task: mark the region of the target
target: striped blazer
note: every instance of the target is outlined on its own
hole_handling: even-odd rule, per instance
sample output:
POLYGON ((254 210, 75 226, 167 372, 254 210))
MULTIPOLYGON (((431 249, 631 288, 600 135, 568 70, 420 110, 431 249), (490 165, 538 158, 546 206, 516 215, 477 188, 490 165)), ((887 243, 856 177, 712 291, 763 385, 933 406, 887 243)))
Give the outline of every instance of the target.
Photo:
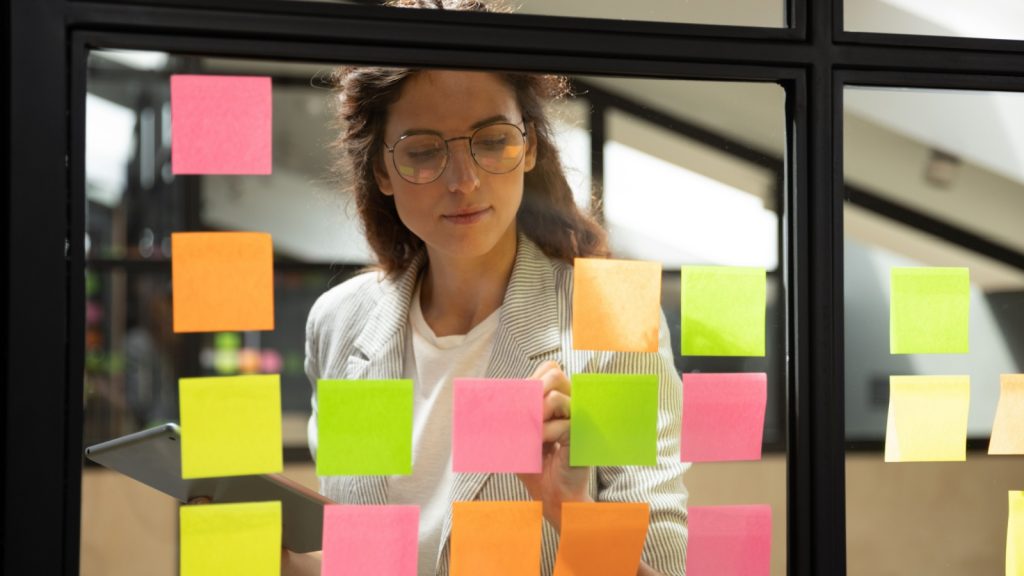
MULTIPOLYGON (((686 493, 682 476, 688 465, 679 461, 681 383, 673 364, 667 325, 662 313, 658 353, 624 353, 577 351, 572 346, 572 314, 573 266, 549 258, 530 240, 520 233, 512 274, 499 314, 499 324, 486 374, 490 378, 527 378, 545 360, 558 360, 568 377, 575 373, 634 373, 659 375, 658 464, 653 467, 600 467, 591 469, 590 492, 597 501, 650 503, 651 518, 643 555, 647 564, 669 576, 684 576, 687 534, 686 493)), ((364 273, 324 293, 312 307, 306 327, 306 373, 313 387, 312 414, 309 423, 310 451, 316 456, 316 380, 321 379, 401 379, 410 301, 426 258, 422 255, 398 277, 388 278, 377 272, 364 273)), ((528 492, 514 474, 456 474, 449 495, 450 502, 480 500, 529 500, 528 492)), ((388 477, 384 476, 321 477, 321 492, 334 501, 353 504, 387 504, 388 477)), ((545 520, 543 530, 542 575, 552 575, 559 536, 545 520)), ((436 575, 448 576, 451 518, 450 510, 443 526, 436 575)))

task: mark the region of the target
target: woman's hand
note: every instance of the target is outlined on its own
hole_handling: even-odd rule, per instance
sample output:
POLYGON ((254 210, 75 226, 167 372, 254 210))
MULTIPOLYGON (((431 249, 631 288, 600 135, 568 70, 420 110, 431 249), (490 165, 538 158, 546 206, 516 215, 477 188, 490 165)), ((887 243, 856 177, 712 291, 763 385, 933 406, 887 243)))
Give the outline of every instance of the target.
POLYGON ((541 474, 517 474, 532 498, 543 503, 544 516, 556 530, 560 529, 561 508, 563 502, 590 502, 589 487, 590 467, 569 467, 570 404, 571 384, 557 362, 549 361, 538 366, 532 378, 542 380, 544 387, 543 433, 543 466, 541 474))

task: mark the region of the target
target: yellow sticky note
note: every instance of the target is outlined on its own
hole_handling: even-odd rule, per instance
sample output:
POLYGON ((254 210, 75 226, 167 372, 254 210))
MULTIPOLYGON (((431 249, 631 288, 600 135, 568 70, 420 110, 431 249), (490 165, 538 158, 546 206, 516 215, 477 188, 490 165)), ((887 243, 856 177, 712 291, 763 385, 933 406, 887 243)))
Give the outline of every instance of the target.
POLYGON ((179 396, 181 427, 182 477, 186 479, 283 472, 281 407, 280 398, 280 376, 275 374, 225 377, 184 378, 179 380, 179 396))
POLYGON ((989 454, 996 455, 1024 455, 1024 374, 1002 374, 1001 379, 1001 392, 993 425, 989 449, 989 454))
POLYGON ((1006 554, 1006 576, 1024 576, 1024 491, 1009 491, 1009 507, 1006 554))
POLYGON ((885 462, 965 461, 970 388, 969 376, 890 376, 890 397, 886 435, 885 462))
POLYGON ((194 505, 180 507, 180 576, 277 576, 281 569, 280 562, 282 535, 281 502, 268 502, 194 505))
POLYGON ((586 258, 576 258, 574 266, 573 311, 573 348, 579 350, 600 350, 630 352, 657 352, 660 312, 661 266, 658 262, 586 258))

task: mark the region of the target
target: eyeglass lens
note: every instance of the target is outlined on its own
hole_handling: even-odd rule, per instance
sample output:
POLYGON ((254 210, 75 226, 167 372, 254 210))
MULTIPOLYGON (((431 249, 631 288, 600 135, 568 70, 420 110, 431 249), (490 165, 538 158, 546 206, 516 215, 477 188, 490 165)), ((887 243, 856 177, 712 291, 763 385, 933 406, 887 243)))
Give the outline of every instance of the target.
MULTIPOLYGON (((412 183, 428 183, 437 179, 446 168, 448 157, 448 148, 444 139, 436 134, 413 134, 402 139, 394 146, 394 164, 401 177, 412 183)), ((490 173, 499 174, 510 172, 518 166, 522 159, 525 149, 525 141, 522 133, 517 126, 502 123, 486 126, 476 131, 470 140, 470 152, 476 163, 480 168, 490 173)))

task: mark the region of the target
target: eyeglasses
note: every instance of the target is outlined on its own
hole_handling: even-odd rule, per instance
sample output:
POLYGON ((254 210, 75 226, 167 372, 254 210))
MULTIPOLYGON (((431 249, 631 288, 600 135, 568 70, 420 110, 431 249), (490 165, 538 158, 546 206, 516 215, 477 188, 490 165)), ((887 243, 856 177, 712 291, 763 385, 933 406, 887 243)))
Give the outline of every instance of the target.
POLYGON ((525 154, 527 131, 512 123, 492 123, 478 128, 471 135, 445 139, 435 133, 416 133, 403 135, 392 146, 383 145, 391 153, 394 167, 403 179, 414 184, 427 184, 439 178, 446 168, 450 156, 449 143, 458 140, 468 140, 470 153, 477 166, 491 174, 502 174, 510 172, 519 166, 525 154))

